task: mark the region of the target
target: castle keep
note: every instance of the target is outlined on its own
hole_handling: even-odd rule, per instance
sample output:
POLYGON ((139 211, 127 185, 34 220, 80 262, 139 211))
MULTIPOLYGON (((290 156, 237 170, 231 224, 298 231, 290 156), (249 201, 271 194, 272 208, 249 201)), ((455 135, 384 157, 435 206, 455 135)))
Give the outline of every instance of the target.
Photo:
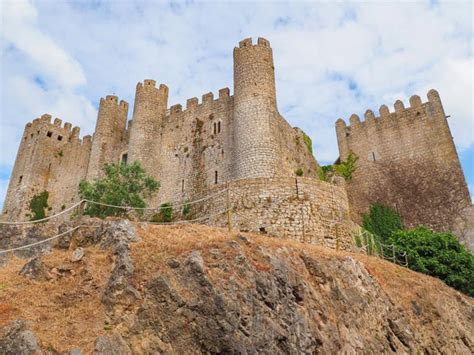
MULTIPOLYGON (((4 205, 2 218, 15 221, 28 219, 28 203, 35 194, 48 191, 49 215, 60 212, 79 200, 78 185, 82 179, 92 180, 101 177, 103 164, 139 161, 148 174, 160 182, 161 186, 158 194, 147 203, 151 208, 167 202, 185 203, 230 187, 233 191, 226 197, 221 194, 211 203, 201 206, 194 216, 214 215, 228 206, 230 201, 234 209, 232 224, 242 229, 266 231, 278 236, 288 236, 302 241, 350 248, 353 225, 373 202, 379 201, 394 206, 410 224, 422 223, 444 228, 450 224, 458 211, 446 209, 441 202, 450 201, 449 205, 461 209, 470 204, 470 198, 438 94, 433 90, 428 93, 428 102, 422 103, 418 96, 413 96, 406 110, 401 102, 395 103, 395 113, 390 113, 386 106, 381 106, 379 119, 369 110, 363 123, 353 114, 348 127, 342 119, 337 121, 336 128, 341 160, 345 159, 351 150, 359 157, 358 166, 351 182, 346 184, 338 180, 328 183, 318 179, 318 164, 312 154, 308 138, 300 129, 291 127, 278 111, 272 48, 267 40, 259 38, 256 44, 245 38, 234 50, 234 81, 233 96, 228 88, 220 89, 216 97, 211 93, 188 99, 184 108, 179 104, 168 106, 169 87, 149 79, 137 84, 133 112, 129 120, 129 104, 115 96, 107 96, 100 101, 94 136, 79 137, 79 128, 45 114, 27 124, 21 141, 4 205)), ((221 217, 207 221, 218 226, 226 223, 221 217)))

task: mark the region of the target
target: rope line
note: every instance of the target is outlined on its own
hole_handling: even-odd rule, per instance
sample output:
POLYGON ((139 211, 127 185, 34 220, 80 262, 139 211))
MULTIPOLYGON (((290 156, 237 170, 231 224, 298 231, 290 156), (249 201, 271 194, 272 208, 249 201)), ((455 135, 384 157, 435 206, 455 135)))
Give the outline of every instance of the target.
POLYGON ((37 242, 30 244, 22 246, 4 250, 0 250, 0 254, 2 254, 14 251, 30 248, 30 247, 45 243, 54 239, 56 239, 74 231, 85 226, 79 225, 67 231, 54 236, 37 242))
POLYGON ((208 219, 224 214, 231 210, 232 209, 228 209, 214 214, 196 218, 191 220, 183 220, 167 222, 147 222, 147 224, 160 225, 165 225, 182 224, 191 223, 197 221, 208 219))
MULTIPOLYGON (((126 209, 135 210, 145 210, 156 211, 161 209, 161 206, 157 207, 139 207, 123 206, 108 204, 96 201, 88 200, 83 200, 86 202, 98 205, 114 208, 126 209)), ((195 200, 183 203, 176 204, 172 203, 171 202, 169 207, 173 208, 178 207, 187 206, 185 205, 190 205, 210 199, 223 193, 227 191, 227 189, 224 189, 214 194, 208 195, 202 198, 195 200)))
POLYGON ((7 222, 5 222, 1 221, 0 224, 7 225, 18 225, 33 224, 43 222, 59 216, 66 213, 80 205, 81 203, 85 201, 86 200, 82 200, 68 208, 54 215, 43 218, 38 220, 30 221, 7 222))

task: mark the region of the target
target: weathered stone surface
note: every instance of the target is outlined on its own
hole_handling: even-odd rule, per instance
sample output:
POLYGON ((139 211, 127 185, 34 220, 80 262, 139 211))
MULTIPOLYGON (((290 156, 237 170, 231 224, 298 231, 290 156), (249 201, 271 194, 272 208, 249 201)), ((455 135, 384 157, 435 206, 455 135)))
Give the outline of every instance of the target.
POLYGON ((127 344, 120 335, 116 334, 116 335, 109 337, 103 336, 99 336, 96 340, 95 345, 95 349, 94 354, 101 355, 127 355, 132 353, 130 349, 127 344))
POLYGON ((11 322, 1 329, 0 330, 0 353, 7 355, 25 355, 42 354, 41 350, 38 345, 36 337, 29 328, 27 322, 23 320, 16 320, 11 322))
POLYGON ((84 248, 80 247, 74 250, 71 257, 71 261, 73 262, 77 262, 81 260, 84 256, 85 252, 84 248))
POLYGON ((28 278, 40 281, 50 279, 51 275, 47 267, 42 262, 40 257, 34 257, 24 265, 19 274, 28 278))
POLYGON ((374 118, 373 113, 361 122, 353 121, 347 126, 341 119, 336 122, 336 130, 341 160, 345 160, 351 150, 359 157, 356 170, 351 181, 347 186, 351 205, 352 216, 356 222, 361 222, 362 214, 367 211, 372 203, 381 202, 396 209, 401 215, 406 226, 413 227, 422 224, 438 230, 453 230, 456 226, 456 219, 463 209, 472 205, 470 196, 450 130, 445 112, 438 93, 434 89, 427 93, 428 101, 422 103, 420 97, 415 95, 410 98, 410 107, 405 108, 402 102, 398 100, 395 104, 395 112, 390 113, 386 106, 381 107, 380 117, 374 118))

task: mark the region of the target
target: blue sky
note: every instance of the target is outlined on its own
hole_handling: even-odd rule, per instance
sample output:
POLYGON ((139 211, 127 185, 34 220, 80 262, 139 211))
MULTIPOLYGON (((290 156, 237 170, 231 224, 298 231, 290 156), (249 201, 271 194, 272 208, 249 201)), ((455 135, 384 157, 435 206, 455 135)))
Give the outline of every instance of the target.
POLYGON ((148 77, 170 87, 170 105, 177 103, 185 104, 186 99, 225 87, 232 88, 232 49, 242 38, 263 36, 269 40, 274 51, 277 85, 277 97, 279 110, 293 126, 299 126, 312 137, 316 157, 321 164, 333 162, 338 156, 334 127, 335 120, 340 117, 346 119, 353 113, 361 115, 369 108, 377 112, 380 105, 387 104, 393 112, 393 104, 398 98, 407 103, 411 94, 419 94, 425 102, 427 91, 432 87, 439 91, 447 114, 456 146, 472 193, 474 189, 473 54, 473 2, 445 2, 431 1, 409 2, 343 2, 339 3, 283 1, 238 2, 164 1, 50 1, 2 0, 0 4, 1 17, 0 144, 0 205, 4 198, 19 142, 25 124, 46 112, 81 127, 83 135, 93 132, 99 98, 112 93, 133 104, 135 84, 148 77))

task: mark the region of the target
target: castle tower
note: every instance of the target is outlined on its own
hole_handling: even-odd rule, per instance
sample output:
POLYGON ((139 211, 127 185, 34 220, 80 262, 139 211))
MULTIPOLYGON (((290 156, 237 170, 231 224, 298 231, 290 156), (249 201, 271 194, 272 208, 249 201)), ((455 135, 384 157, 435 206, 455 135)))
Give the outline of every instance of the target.
POLYGON ((234 153, 233 178, 238 179, 258 177, 272 177, 277 175, 279 164, 279 146, 277 138, 277 112, 275 88, 275 80, 272 50, 268 41, 259 37, 256 45, 251 44, 253 39, 249 38, 240 42, 238 48, 234 48, 234 112, 233 116, 234 134, 234 153))
POLYGON ((95 132, 93 138, 88 170, 87 179, 91 180, 100 176, 104 164, 109 163, 117 163, 120 158, 118 150, 125 133, 125 129, 128 111, 128 103, 123 100, 119 102, 117 96, 110 95, 100 99, 99 109, 95 132))
POLYGON ((162 83, 157 89, 155 80, 144 80, 144 83, 137 83, 132 124, 130 134, 129 147, 127 160, 131 162, 135 161, 139 161, 147 173, 157 178, 159 177, 160 156, 159 151, 162 120, 166 113, 168 101, 168 87, 162 83))
POLYGON ((399 212, 407 227, 413 227, 422 224, 437 230, 452 230, 455 221, 465 208, 471 206, 471 199, 441 101, 437 91, 431 89, 427 95, 428 101, 423 102, 419 96, 413 95, 409 101, 409 107, 405 107, 402 101, 397 100, 394 105, 395 112, 390 112, 386 105, 381 105, 378 118, 371 110, 367 110, 363 120, 353 113, 348 126, 342 119, 337 120, 336 127, 340 158, 344 160, 351 151, 359 157, 352 180, 347 186, 353 217, 357 222, 361 222, 361 214, 367 211, 373 202, 380 202, 395 209, 399 212))

